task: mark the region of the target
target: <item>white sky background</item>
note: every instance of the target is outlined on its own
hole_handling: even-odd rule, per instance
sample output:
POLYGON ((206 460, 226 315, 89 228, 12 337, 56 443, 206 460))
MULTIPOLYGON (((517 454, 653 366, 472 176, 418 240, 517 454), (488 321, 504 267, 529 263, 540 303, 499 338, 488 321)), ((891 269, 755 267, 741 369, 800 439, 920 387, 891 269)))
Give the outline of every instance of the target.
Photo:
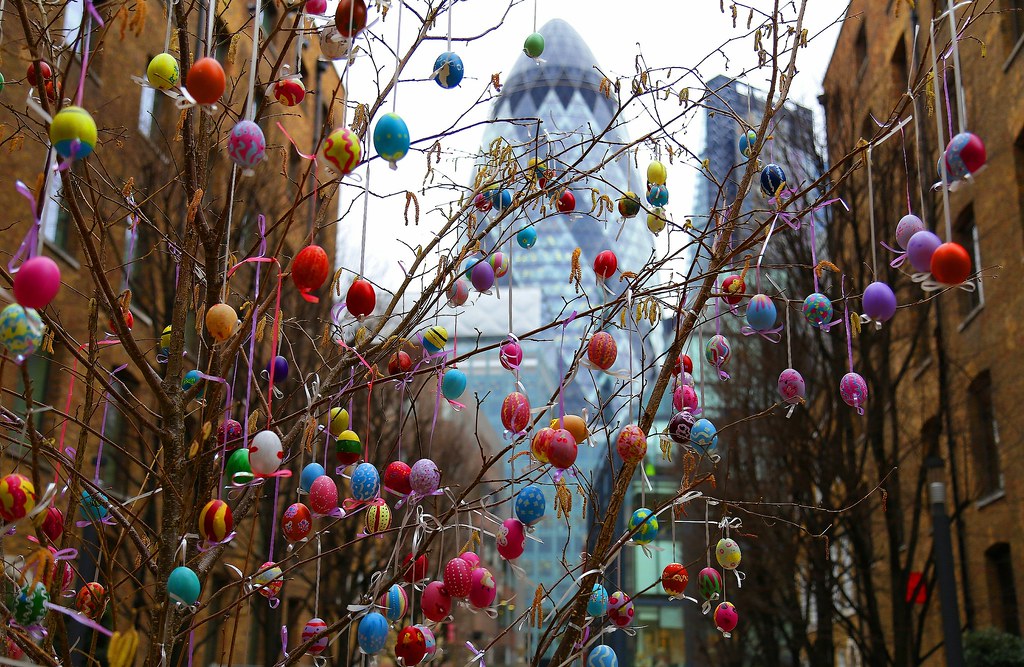
MULTIPOLYGON (((692 67, 730 38, 746 34, 747 10, 739 11, 738 28, 734 29, 727 1, 725 14, 721 13, 719 0, 663 0, 659 2, 613 3, 607 0, 537 0, 537 27, 555 17, 569 21, 590 47, 603 71, 610 76, 625 76, 625 92, 635 71, 634 60, 641 47, 648 66, 692 67)), ((430 34, 442 39, 425 42, 407 67, 397 90, 396 112, 407 122, 413 141, 445 130, 489 87, 491 74, 501 72, 504 82, 522 50, 523 41, 533 30, 534 1, 526 0, 516 5, 503 25, 474 43, 453 42, 452 48, 465 62, 466 75, 459 89, 445 90, 427 79, 436 56, 446 50, 447 23, 444 17, 430 34)), ((380 158, 370 164, 372 191, 391 196, 369 202, 366 256, 366 278, 387 288, 396 289, 403 275, 397 261, 409 266, 413 254, 398 239, 414 247, 430 240, 445 220, 433 207, 445 207, 460 194, 454 189, 419 195, 426 168, 425 144, 416 147, 392 172, 380 158), (403 213, 407 188, 418 194, 422 210, 419 228, 405 225, 403 213)), ((799 53, 791 97, 820 114, 821 83, 839 31, 837 20, 846 12, 847 2, 840 0, 809 0, 804 22, 813 41, 799 53)), ((451 26, 453 38, 475 35, 497 23, 506 4, 505 0, 464 0, 455 5, 451 26)), ((470 184, 473 160, 452 158, 479 150, 484 127, 479 126, 442 141, 445 155, 438 169, 461 187, 470 184)), ((670 215, 679 222, 693 212, 695 186, 699 177, 693 166, 677 163, 669 170, 670 215)), ((715 54, 698 68, 705 81, 719 74, 733 75, 757 63, 752 38, 745 38, 724 48, 730 60, 728 70, 723 55, 715 54)), ((363 206, 362 200, 338 223, 339 261, 347 268, 358 273, 363 206)), ((366 103, 377 96, 376 77, 369 58, 356 59, 348 85, 350 99, 366 103)), ((385 21, 370 28, 393 48, 399 31, 397 2, 385 21)), ((699 155, 703 138, 703 124, 695 122, 678 139, 699 155)), ((378 63, 383 66, 382 82, 393 75, 394 63, 381 43, 370 43, 378 63)), ((492 104, 480 104, 458 123, 462 127, 486 119, 492 104)), ((402 26, 402 53, 407 49, 418 21, 408 12, 402 26)), ((744 80, 754 87, 765 88, 771 65, 744 80)), ((343 211, 359 192, 354 184, 341 189, 343 211)), ((628 126, 631 139, 652 128, 639 121, 628 126)), ((774 3, 770 0, 752 0, 754 6, 769 12, 774 3)), ((364 158, 376 154, 369 140, 363 147, 364 158)), ((579 207, 589 209, 589 197, 577 195, 579 207)), ((792 3, 786 2, 787 16, 795 16, 792 3)), ((641 178, 645 168, 644 152, 640 154, 641 178)), ((667 108, 678 110, 677 101, 668 100, 667 108)), ((392 111, 391 97, 381 111, 392 111)), ((413 5, 420 11, 426 3, 415 1, 413 5)), ((692 82, 691 99, 699 96, 692 82)), ((342 279, 345 290, 352 276, 342 279)), ((357 171, 365 178, 365 165, 357 171)), ((666 234, 659 238, 664 250, 666 234)))

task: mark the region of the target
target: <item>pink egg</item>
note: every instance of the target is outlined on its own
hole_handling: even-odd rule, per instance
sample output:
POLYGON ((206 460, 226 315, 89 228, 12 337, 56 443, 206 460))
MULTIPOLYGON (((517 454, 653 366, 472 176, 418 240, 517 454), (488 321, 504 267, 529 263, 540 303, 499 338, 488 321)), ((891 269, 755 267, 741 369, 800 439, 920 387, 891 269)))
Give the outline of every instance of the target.
POLYGON ((465 561, 470 565, 471 571, 481 567, 481 561, 479 557, 475 552, 467 551, 458 556, 465 561))
MULTIPOLYGON (((328 627, 326 623, 320 618, 312 618, 306 624, 303 629, 300 640, 304 643, 309 640, 328 627)), ((313 655, 318 655, 326 649, 329 643, 330 636, 326 634, 320 637, 309 647, 308 652, 313 655)))
POLYGON ((305 0, 304 9, 307 14, 316 15, 322 15, 326 13, 327 9, 327 0, 305 0))
POLYGON ((13 290, 15 298, 18 304, 26 308, 41 309, 46 307, 53 299, 59 290, 61 277, 59 267, 50 257, 38 256, 24 262, 14 275, 13 284, 13 290))
POLYGON ((429 583, 423 591, 421 603, 421 608, 425 617, 433 622, 440 622, 450 614, 452 605, 452 598, 441 581, 434 581, 429 583))
POLYGON ((471 573, 471 587, 469 595, 469 601, 472 606, 479 609, 489 608, 494 602, 497 594, 496 583, 493 576, 486 568, 479 567, 471 573))
POLYGON ((500 555, 507 560, 511 561, 520 557, 525 550, 526 533, 524 524, 516 518, 509 518, 504 521, 496 536, 497 548, 500 555))
POLYGON ((424 495, 428 495, 439 489, 441 473, 435 463, 429 459, 420 459, 413 464, 410 473, 410 485, 412 490, 418 494, 424 495))
POLYGON ((778 392, 786 403, 795 404, 800 402, 805 396, 805 381, 799 372, 791 368, 786 368, 780 375, 778 381, 778 392))
POLYGON ((676 388, 673 394, 673 405, 676 411, 687 410, 692 412, 699 406, 697 393, 693 387, 685 384, 682 384, 676 388))
POLYGON ((472 582, 471 577, 471 565, 462 559, 457 557, 450 560, 446 565, 444 569, 443 579, 445 587, 451 596, 455 598, 463 599, 467 597, 471 589, 472 582))
POLYGON ((322 475, 314 480, 310 487, 309 496, 309 505, 313 512, 320 515, 325 515, 329 514, 338 507, 339 494, 336 484, 333 479, 326 475, 322 475))

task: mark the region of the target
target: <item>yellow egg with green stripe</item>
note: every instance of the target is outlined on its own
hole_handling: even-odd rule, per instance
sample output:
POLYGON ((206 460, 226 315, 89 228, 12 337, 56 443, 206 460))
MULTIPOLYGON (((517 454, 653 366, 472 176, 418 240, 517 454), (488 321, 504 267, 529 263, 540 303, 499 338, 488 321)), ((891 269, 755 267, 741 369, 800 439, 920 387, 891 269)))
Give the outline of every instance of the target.
POLYGON ((97 127, 92 117, 85 109, 75 106, 69 106, 64 108, 54 117, 50 127, 49 134, 51 143, 63 158, 77 159, 85 158, 93 151, 98 139, 97 127))

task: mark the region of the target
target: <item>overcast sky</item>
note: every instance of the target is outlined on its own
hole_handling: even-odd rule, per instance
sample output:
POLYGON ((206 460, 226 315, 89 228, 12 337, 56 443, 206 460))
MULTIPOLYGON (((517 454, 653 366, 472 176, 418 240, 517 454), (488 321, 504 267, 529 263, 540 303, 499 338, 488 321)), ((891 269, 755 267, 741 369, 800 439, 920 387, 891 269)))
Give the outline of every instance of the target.
MULTIPOLYGON (((740 9, 739 28, 734 30, 728 4, 723 15, 719 0, 666 0, 659 2, 613 3, 607 0, 537 0, 537 27, 556 17, 570 22, 591 48, 600 67, 609 75, 633 76, 635 57, 641 49, 649 66, 693 67, 733 36, 745 34, 747 11, 740 9)), ((444 90, 431 81, 401 81, 394 110, 404 118, 414 139, 440 132, 472 105, 489 83, 492 73, 508 74, 522 50, 523 39, 534 30, 534 1, 527 0, 515 6, 502 26, 473 43, 455 42, 452 48, 464 61, 467 75, 459 89, 444 90)), ((420 201, 424 212, 419 229, 404 226, 405 189, 420 191, 426 171, 425 156, 413 151, 393 172, 379 159, 371 165, 372 190, 394 196, 371 200, 368 213, 367 278, 393 288, 401 275, 397 260, 408 263, 412 254, 395 239, 400 238, 414 246, 430 239, 443 222, 439 213, 427 214, 429 207, 443 204, 441 193, 420 201)), ((801 51, 791 97, 820 113, 816 97, 839 31, 837 22, 846 11, 846 2, 839 0, 809 0, 805 23, 812 38, 809 48, 801 51)), ((465 0, 455 5, 451 31, 455 38, 475 35, 498 22, 505 0, 465 0)), ((735 75, 741 68, 757 65, 751 38, 727 45, 728 65, 720 52, 703 61, 699 69, 705 81, 719 74, 735 75)), ((669 211, 677 221, 692 213, 696 176, 692 166, 671 169, 668 184, 672 195, 669 211)), ((359 242, 363 210, 360 201, 355 214, 348 214, 339 224, 339 251, 344 267, 359 268, 359 242)), ((428 77, 435 57, 446 49, 447 22, 443 18, 430 34, 443 39, 425 43, 406 69, 404 79, 428 77)), ((369 59, 354 64, 349 81, 350 98, 366 103, 376 95, 375 77, 369 59)), ((442 142, 444 149, 466 154, 478 149, 484 128, 478 126, 442 142)), ((463 158, 456 163, 444 160, 439 168, 461 184, 468 184, 472 176, 472 161, 463 158)), ((398 16, 395 8, 385 21, 371 28, 393 47, 398 35, 398 16)), ((694 123, 680 140, 699 154, 702 141, 702 126, 694 123)), ((459 125, 485 119, 491 104, 477 106, 459 125)), ((410 14, 402 24, 403 52, 410 40, 416 21, 410 14)), ((770 68, 747 76, 747 84, 764 88, 770 68)), ((772 0, 753 0, 752 5, 770 11, 772 0)), ((342 197, 350 201, 357 193, 351 186, 342 189, 342 197)), ((630 135, 634 137, 651 128, 630 126, 630 135)), ((385 80, 393 71, 393 63, 385 67, 385 80)), ((364 156, 374 154, 372 146, 364 146, 364 156)), ((393 101, 389 98, 384 110, 390 111, 393 101)), ((377 43, 374 54, 385 52, 377 43)))

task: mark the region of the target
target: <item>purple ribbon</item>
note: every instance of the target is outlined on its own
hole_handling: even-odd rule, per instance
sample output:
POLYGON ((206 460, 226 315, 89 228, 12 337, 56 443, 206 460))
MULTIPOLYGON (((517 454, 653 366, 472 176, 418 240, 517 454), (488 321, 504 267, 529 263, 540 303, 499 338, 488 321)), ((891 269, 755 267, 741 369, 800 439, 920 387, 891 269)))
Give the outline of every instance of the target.
POLYGON ((479 661, 481 667, 487 667, 484 658, 486 653, 482 650, 478 650, 472 642, 466 640, 465 645, 473 654, 473 656, 467 664, 471 664, 474 662, 479 661))
POLYGON ((780 342, 781 338, 780 332, 782 331, 784 325, 780 325, 771 329, 763 330, 756 330, 749 326, 745 325, 740 329, 743 336, 759 335, 770 343, 776 344, 780 342))
POLYGON ((896 257, 890 262, 890 267, 897 268, 905 262, 908 256, 906 251, 891 247, 883 241, 880 241, 880 245, 887 250, 895 254, 896 257))
POLYGON ((20 245, 17 251, 7 265, 8 272, 15 273, 22 263, 36 256, 38 244, 38 236, 41 226, 41 220, 38 210, 36 200, 31 191, 25 183, 19 180, 15 185, 15 190, 28 201, 32 213, 33 223, 20 245))
POLYGON ((49 602, 44 602, 47 609, 61 613, 70 617, 79 623, 103 634, 108 637, 112 637, 113 633, 108 629, 90 619, 81 613, 69 608, 49 602))

